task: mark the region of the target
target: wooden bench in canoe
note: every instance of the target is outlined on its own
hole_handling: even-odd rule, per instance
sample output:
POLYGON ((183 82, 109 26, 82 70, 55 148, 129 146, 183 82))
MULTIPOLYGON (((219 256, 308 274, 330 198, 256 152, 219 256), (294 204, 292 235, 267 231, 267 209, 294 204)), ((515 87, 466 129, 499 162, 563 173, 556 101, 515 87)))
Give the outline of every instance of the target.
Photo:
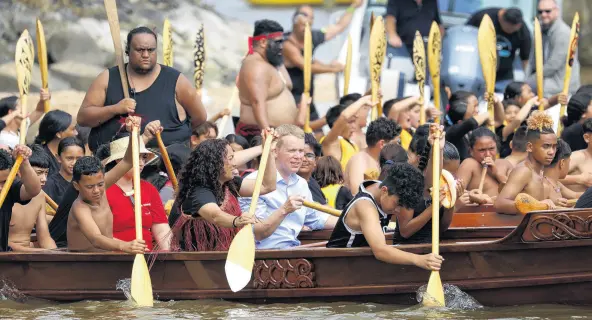
MULTIPOLYGON (((159 300, 208 299, 221 299, 265 303, 295 301, 361 301, 400 304, 415 304, 416 290, 427 282, 429 272, 413 266, 392 265, 376 260, 369 248, 342 249, 302 248, 291 250, 267 250, 257 251, 252 283, 240 292, 234 293, 229 290, 224 272, 226 252, 160 253, 150 272, 155 296, 159 300)), ((446 260, 440 273, 443 282, 455 285, 475 298, 483 305, 494 306, 547 303, 592 304, 592 210, 542 211, 529 213, 512 232, 502 239, 473 241, 446 241, 441 244, 440 251, 446 260)), ((124 293, 116 289, 117 280, 129 278, 134 255, 104 253, 0 253, 0 269, 4 278, 23 294, 35 297, 63 301, 71 301, 87 299, 125 299, 124 293)), ((399 245, 402 250, 417 253, 429 253, 430 245, 399 245)))

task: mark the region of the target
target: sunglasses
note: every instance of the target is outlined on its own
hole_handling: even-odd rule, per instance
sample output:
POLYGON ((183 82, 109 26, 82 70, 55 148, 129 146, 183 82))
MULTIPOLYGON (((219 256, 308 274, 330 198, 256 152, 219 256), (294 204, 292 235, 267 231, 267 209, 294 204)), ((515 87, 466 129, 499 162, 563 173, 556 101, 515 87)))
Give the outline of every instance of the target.
POLYGON ((546 10, 537 10, 538 14, 541 15, 544 13, 549 14, 551 13, 553 9, 550 9, 546 10))

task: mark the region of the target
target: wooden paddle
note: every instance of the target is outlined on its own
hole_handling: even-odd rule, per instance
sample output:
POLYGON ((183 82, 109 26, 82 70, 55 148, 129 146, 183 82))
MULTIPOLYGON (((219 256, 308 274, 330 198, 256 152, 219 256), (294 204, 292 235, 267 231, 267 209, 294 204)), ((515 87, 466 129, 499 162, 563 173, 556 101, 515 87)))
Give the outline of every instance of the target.
POLYGON ((426 72, 425 57, 425 48, 423 38, 418 30, 416 32, 415 37, 413 45, 413 61, 415 69, 415 77, 418 84, 419 90, 420 117, 419 121, 420 125, 425 124, 426 120, 425 108, 424 101, 424 96, 426 72))
MULTIPOLYGON (((550 210, 548 204, 542 202, 536 199, 530 195, 525 193, 519 193, 515 199, 515 205, 518 210, 521 214, 526 214, 532 211, 550 210)), ((566 208, 573 207, 576 203, 578 199, 568 199, 566 208)))
POLYGON ((201 94, 204 79, 205 71, 205 36, 204 27, 203 23, 202 23, 197 33, 196 38, 194 49, 194 80, 195 86, 199 94, 201 94))
MULTIPOLYGON (((136 254, 133 265, 131 280, 131 297, 134 302, 140 306, 153 306, 153 299, 150 275, 143 254, 136 254)), ((129 99, 129 92, 126 73, 124 66, 122 44, 120 37, 120 29, 116 4, 115 0, 104 0, 105 7, 112 37, 114 45, 114 50, 122 84, 124 97, 129 99)), ((142 222, 140 180, 139 161, 138 128, 134 126, 132 133, 132 142, 134 186, 134 200, 135 222, 136 236, 138 240, 142 240, 142 222)))
POLYGON ((491 19, 487 14, 483 18, 478 31, 478 47, 480 60, 486 87, 486 92, 488 93, 487 108, 489 115, 489 129, 493 132, 495 132, 494 121, 495 117, 494 104, 494 95, 497 66, 497 44, 495 28, 491 19))
POLYGON ((352 34, 348 35, 347 46, 346 61, 344 71, 344 87, 343 96, 347 95, 349 92, 349 86, 351 74, 352 52, 352 44, 351 35, 352 34))
POLYGON ((161 133, 157 131, 156 136, 157 142, 163 161, 164 161, 168 176, 172 184, 175 191, 176 193, 178 190, 178 181, 170 160, 167 149, 166 148, 162 140, 161 133))
MULTIPOLYGON (((233 292, 237 292, 241 290, 247 285, 251 278, 255 254, 255 241, 251 223, 243 227, 236 235, 230 245, 225 266, 225 273, 230 288, 233 292)), ((263 180, 264 173, 270 153, 273 138, 271 135, 266 138, 262 153, 254 189, 248 214, 249 217, 255 214, 257 204, 263 180)))
MULTIPOLYGON (((304 91, 301 98, 303 102, 309 101, 310 95, 311 78, 312 78, 311 72, 312 56, 312 37, 310 27, 307 21, 305 26, 304 37, 303 71, 304 75, 304 91)), ((312 130, 310 126, 310 108, 309 108, 305 118, 304 131, 306 133, 312 133, 312 130)))
POLYGON ((378 16, 374 20, 371 30, 370 41, 370 62, 371 88, 372 102, 377 103, 372 109, 371 118, 372 122, 382 116, 382 105, 379 100, 378 92, 380 87, 380 79, 384 57, 386 53, 386 40, 384 24, 382 16, 378 16))
MULTIPOLYGON (((58 204, 48 195, 44 192, 44 196, 47 204, 55 211, 57 211, 58 207, 58 204)), ((54 213, 55 215, 55 212, 54 213)))
POLYGON ((338 217, 341 215, 342 211, 340 210, 329 207, 315 202, 303 201, 303 205, 306 207, 319 211, 338 217))
MULTIPOLYGON (((239 91, 238 90, 238 86, 235 85, 231 94, 231 97, 227 107, 232 112, 235 102, 238 98, 239 91)), ((229 118, 230 118, 230 115, 224 115, 220 122, 218 126, 218 137, 219 139, 224 137, 224 133, 223 131, 229 118)))
POLYGON ((487 173, 487 165, 483 166, 482 170, 481 179, 480 177, 479 188, 478 186, 479 193, 482 193, 483 191, 484 181, 486 177, 487 173))
MULTIPOLYGON (((20 106, 21 112, 24 116, 26 113, 27 97, 28 97, 32 74, 32 68, 34 61, 34 53, 33 42, 27 29, 25 29, 16 44, 15 57, 17 80, 20 98, 20 106)), ((0 193, 0 207, 2 205, 24 159, 22 156, 18 156, 14 163, 4 184, 0 193)), ((27 128, 26 119, 23 119, 20 124, 19 139, 19 144, 24 145, 27 132, 27 128)))
MULTIPOLYGON (((428 50, 427 54, 428 58, 428 64, 431 77, 434 89, 434 105, 436 109, 441 111, 440 82, 441 49, 441 36, 440 29, 437 23, 433 20, 430 30, 428 41, 428 50)), ((439 116, 435 118, 435 123, 440 124, 440 118, 439 116)))
MULTIPOLYGON (((579 19, 579 14, 580 13, 576 12, 573 19, 570 36, 568 51, 566 58, 565 71, 564 81, 562 94, 567 95, 569 92, 569 86, 571 78, 572 68, 577 50, 579 37, 580 28, 579 19)), ((560 118, 566 115, 566 104, 562 104, 560 108, 560 112, 559 117, 560 118)), ((556 135, 560 137, 563 130, 563 125, 562 121, 559 121, 558 134, 556 135)))
MULTIPOLYGON (((440 128, 437 128, 434 133, 433 154, 432 160, 433 158, 432 197, 432 254, 439 254, 439 239, 440 197, 440 170, 439 166, 440 162, 440 140, 441 132, 440 128)), ((440 276, 438 271, 432 271, 429 280, 422 304, 425 306, 437 306, 444 307, 445 303, 443 287, 440 276)))
MULTIPOLYGON (((543 83, 543 55, 542 38, 541 25, 537 17, 535 17, 534 26, 535 63, 536 71, 536 76, 537 94, 539 101, 544 98, 543 83)), ((539 111, 544 111, 544 107, 542 103, 539 106, 539 111)))
POLYGON ((173 64, 173 48, 172 29, 168 18, 165 18, 164 22, 163 31, 163 64, 172 68, 173 64))
MULTIPOLYGON (((47 52, 44 31, 41 21, 38 18, 36 22, 37 40, 37 55, 41 76, 41 84, 43 89, 48 89, 48 71, 47 52)), ((45 99, 44 104, 44 112, 46 113, 50 111, 50 101, 45 99)))

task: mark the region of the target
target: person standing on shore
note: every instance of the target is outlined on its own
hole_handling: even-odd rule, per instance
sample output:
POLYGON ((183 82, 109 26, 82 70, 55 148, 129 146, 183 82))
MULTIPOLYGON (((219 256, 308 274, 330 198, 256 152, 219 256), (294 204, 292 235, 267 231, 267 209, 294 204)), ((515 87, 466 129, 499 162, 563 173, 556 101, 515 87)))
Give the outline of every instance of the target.
MULTIPOLYGON (((129 63, 125 65, 130 97, 125 99, 117 65, 102 72, 94 81, 87 92, 77 116, 78 124, 92 128, 89 137, 89 147, 94 153, 101 144, 108 144, 111 140, 124 127, 122 118, 129 114, 140 114, 143 119, 142 130, 147 123, 159 119, 163 128, 162 137, 165 146, 177 142, 185 142, 189 140, 192 129, 206 121, 206 112, 199 96, 189 80, 177 70, 157 63, 157 36, 154 31, 146 27, 138 27, 128 33, 125 51, 129 58, 129 63)), ((156 146, 154 140, 149 146, 156 146)))

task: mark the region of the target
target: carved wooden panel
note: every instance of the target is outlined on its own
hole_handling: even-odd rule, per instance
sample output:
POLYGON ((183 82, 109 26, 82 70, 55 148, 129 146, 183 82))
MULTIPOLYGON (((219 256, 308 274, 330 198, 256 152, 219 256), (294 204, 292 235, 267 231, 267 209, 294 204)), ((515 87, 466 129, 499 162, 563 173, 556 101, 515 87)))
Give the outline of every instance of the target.
POLYGON ((565 213, 551 214, 537 214, 532 216, 527 227, 522 236, 523 240, 526 242, 551 241, 564 240, 592 239, 592 215, 588 212, 581 213, 575 212, 572 214, 565 213))
POLYGON ((313 263, 306 259, 299 259, 264 260, 255 260, 253 287, 256 289, 275 289, 298 288, 312 288, 316 287, 314 268, 313 263))

